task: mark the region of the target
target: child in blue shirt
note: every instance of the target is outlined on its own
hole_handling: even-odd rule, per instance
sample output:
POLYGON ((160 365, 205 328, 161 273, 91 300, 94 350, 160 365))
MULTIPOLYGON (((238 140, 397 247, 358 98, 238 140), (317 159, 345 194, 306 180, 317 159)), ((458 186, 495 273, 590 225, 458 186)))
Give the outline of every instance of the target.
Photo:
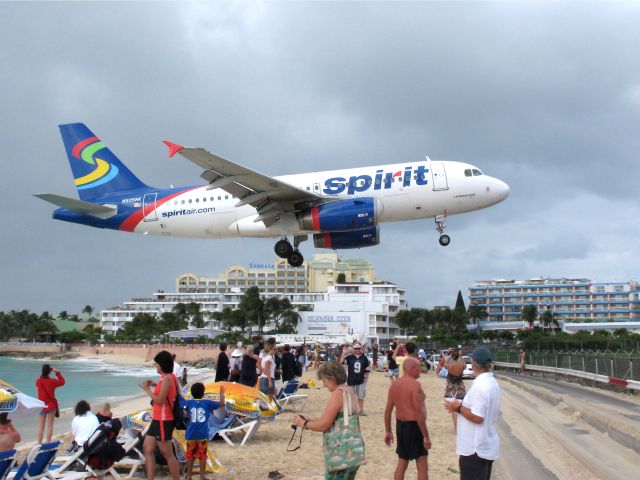
POLYGON ((199 459, 200 469, 200 479, 205 480, 208 440, 208 423, 211 413, 222 405, 224 405, 224 386, 220 386, 220 398, 219 402, 203 399, 205 388, 202 383, 198 382, 191 385, 191 393, 193 398, 190 400, 184 400, 180 396, 181 406, 188 410, 189 422, 185 435, 187 442, 186 454, 187 464, 187 480, 191 480, 194 462, 196 458, 199 459))

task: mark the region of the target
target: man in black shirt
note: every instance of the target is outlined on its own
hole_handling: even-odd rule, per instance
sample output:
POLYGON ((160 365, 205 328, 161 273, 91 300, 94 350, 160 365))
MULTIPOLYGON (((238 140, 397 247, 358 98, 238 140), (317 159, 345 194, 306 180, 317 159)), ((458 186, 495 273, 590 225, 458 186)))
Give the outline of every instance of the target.
POLYGON ((295 356, 291 353, 291 349, 289 345, 284 345, 283 350, 281 365, 282 375, 282 381, 284 382, 292 380, 295 378, 295 367, 296 361, 295 356))
POLYGON ((347 348, 343 346, 343 351, 340 360, 340 364, 347 362, 347 383, 358 396, 360 415, 366 415, 364 412, 364 400, 366 393, 366 382, 370 371, 368 358, 362 352, 362 346, 358 343, 353 344, 353 353, 347 355, 347 348))
POLYGON ((227 381, 229 377, 230 370, 229 365, 229 359, 226 353, 227 345, 226 343, 221 343, 219 347, 220 351, 216 364, 215 382, 223 381, 227 381))

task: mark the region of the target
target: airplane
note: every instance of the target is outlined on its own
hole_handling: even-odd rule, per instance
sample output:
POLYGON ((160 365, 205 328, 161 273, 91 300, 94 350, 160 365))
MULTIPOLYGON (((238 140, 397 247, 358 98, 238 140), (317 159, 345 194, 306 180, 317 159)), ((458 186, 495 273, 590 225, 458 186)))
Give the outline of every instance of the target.
POLYGON ((421 161, 270 177, 225 159, 202 148, 186 147, 164 140, 171 158, 178 153, 204 170, 200 176, 208 183, 203 185, 163 188, 150 187, 137 178, 88 127, 81 123, 59 125, 59 127, 80 199, 47 193, 33 195, 59 207, 53 214, 54 219, 95 227, 154 235, 202 238, 255 237, 279 238, 274 247, 275 253, 294 267, 302 266, 304 258, 299 249, 300 243, 312 236, 316 248, 345 249, 374 246, 380 242, 380 223, 434 218, 441 246, 448 246, 451 238, 444 233, 446 217, 489 207, 503 201, 511 191, 505 182, 487 175, 471 164, 448 161, 421 161))

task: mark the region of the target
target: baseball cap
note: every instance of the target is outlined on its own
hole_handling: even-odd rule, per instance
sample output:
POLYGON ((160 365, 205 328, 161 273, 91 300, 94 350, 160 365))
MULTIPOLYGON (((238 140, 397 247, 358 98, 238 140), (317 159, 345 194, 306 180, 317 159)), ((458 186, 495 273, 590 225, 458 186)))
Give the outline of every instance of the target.
POLYGON ((487 348, 483 347, 478 347, 471 353, 470 357, 480 366, 484 366, 492 362, 492 357, 491 353, 487 348))

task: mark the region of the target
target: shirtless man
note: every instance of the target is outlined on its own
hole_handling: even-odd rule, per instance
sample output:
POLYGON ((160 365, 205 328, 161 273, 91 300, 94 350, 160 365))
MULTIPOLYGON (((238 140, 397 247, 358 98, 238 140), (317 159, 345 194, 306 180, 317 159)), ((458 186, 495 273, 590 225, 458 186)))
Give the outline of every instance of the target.
POLYGON ((0 414, 0 451, 14 450, 15 445, 21 441, 21 435, 17 431, 8 417, 8 413, 4 412, 0 414))
POLYGON ((388 399, 384 415, 385 427, 385 442, 389 447, 393 442, 393 435, 391 429, 391 417, 393 409, 396 408, 396 427, 397 445, 396 452, 399 459, 394 475, 394 480, 403 480, 408 465, 411 460, 415 460, 418 472, 418 480, 428 480, 428 468, 427 457, 431 444, 426 422, 427 413, 425 404, 426 396, 418 380, 421 372, 420 362, 415 358, 409 356, 404 362, 405 375, 392 384, 388 392, 388 399))

